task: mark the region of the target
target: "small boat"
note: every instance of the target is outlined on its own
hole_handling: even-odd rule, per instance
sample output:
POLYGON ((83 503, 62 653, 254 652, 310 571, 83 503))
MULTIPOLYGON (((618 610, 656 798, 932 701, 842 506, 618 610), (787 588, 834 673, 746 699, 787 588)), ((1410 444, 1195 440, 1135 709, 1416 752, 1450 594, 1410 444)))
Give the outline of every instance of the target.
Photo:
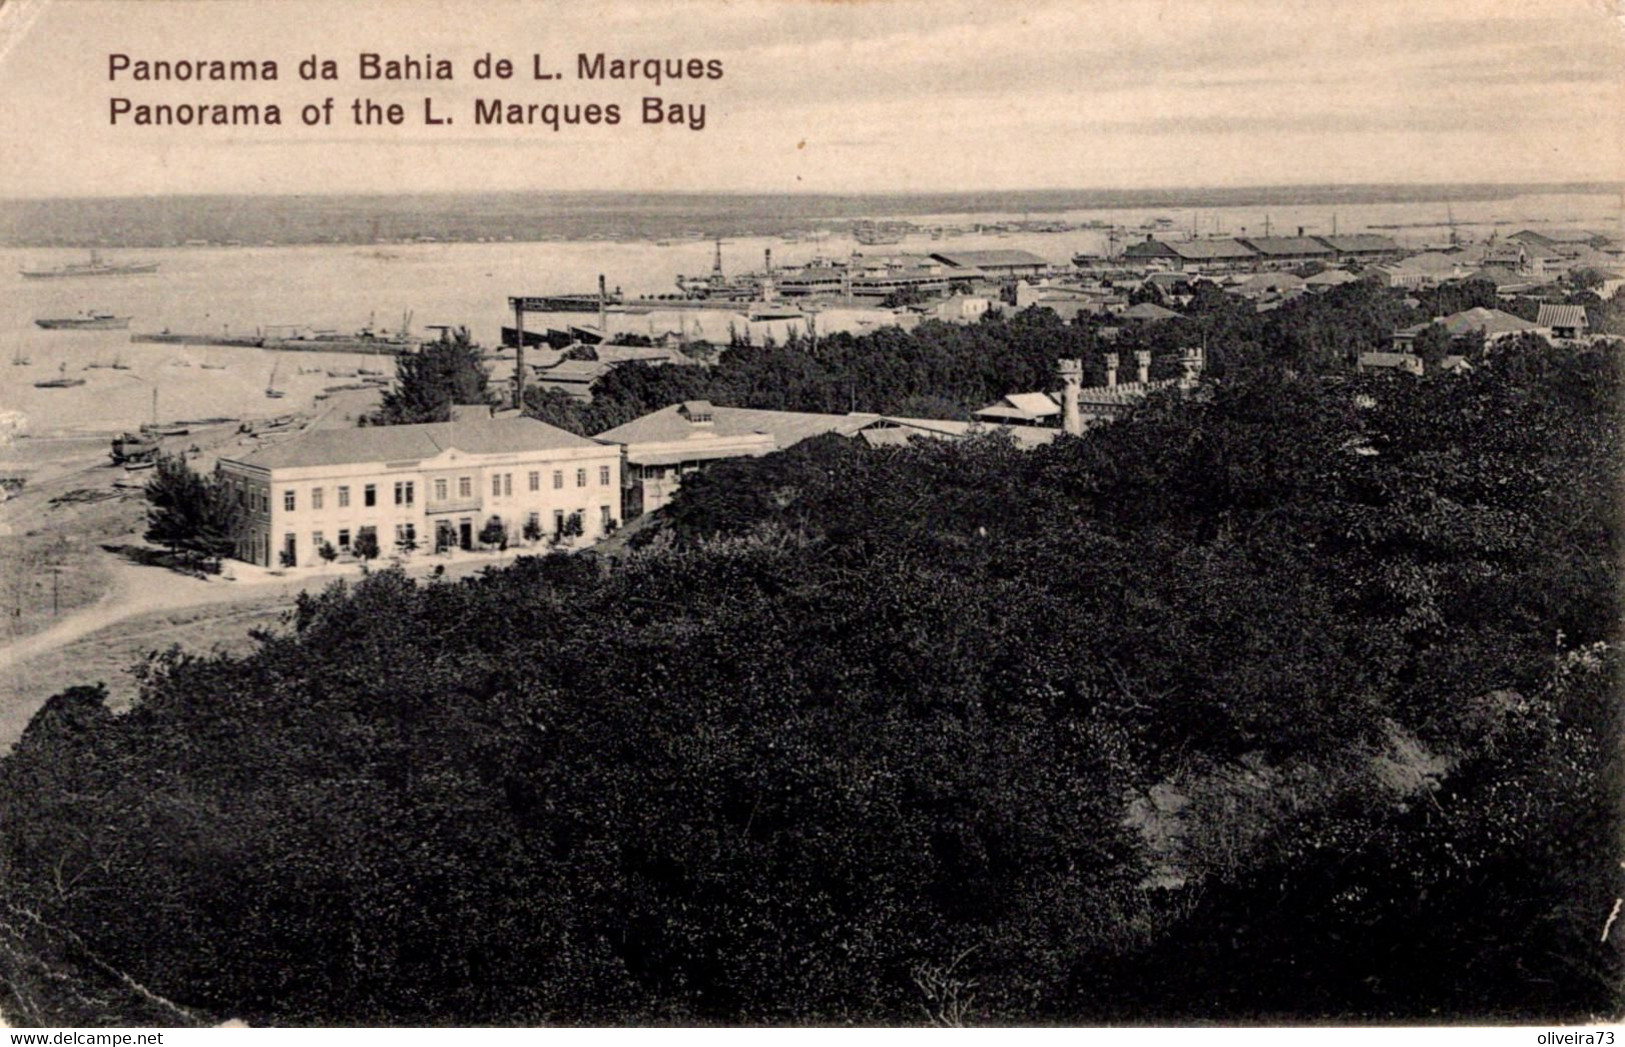
POLYGON ((224 364, 218 364, 204 363, 199 365, 202 369, 219 370, 227 369, 228 365, 224 364))
POLYGON ((276 388, 276 381, 277 371, 279 364, 273 366, 273 370, 268 380, 268 385, 265 391, 265 395, 269 398, 281 398, 285 396, 285 392, 276 388))
POLYGON ((81 386, 87 383, 84 378, 71 378, 66 375, 66 363, 59 365, 59 376, 56 378, 38 381, 34 383, 35 387, 42 388, 65 388, 81 386))
POLYGON ((19 345, 14 352, 11 362, 13 366, 28 366, 31 362, 30 358, 24 355, 19 345))
POLYGON ((120 330, 128 328, 131 316, 117 316, 111 313, 93 310, 69 317, 45 318, 36 318, 34 322, 39 327, 50 330, 120 330))
POLYGON ((126 472, 131 472, 156 468, 156 459, 148 459, 146 460, 125 462, 123 466, 126 472))
POLYGON ((106 262, 93 250, 87 262, 71 263, 51 268, 19 270, 21 276, 28 279, 143 274, 157 272, 158 263, 136 262, 106 262))

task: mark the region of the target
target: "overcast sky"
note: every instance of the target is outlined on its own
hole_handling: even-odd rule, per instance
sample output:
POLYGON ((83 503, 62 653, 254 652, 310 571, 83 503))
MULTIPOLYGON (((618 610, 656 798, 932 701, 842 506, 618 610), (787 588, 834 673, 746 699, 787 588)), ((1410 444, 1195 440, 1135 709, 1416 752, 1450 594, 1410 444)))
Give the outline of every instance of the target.
POLYGON ((4 0, 0 31, 0 195, 553 189, 862 191, 1197 186, 1348 182, 1559 181, 1625 179, 1625 6, 1612 0, 1360 0, 1077 0, 1073 2, 726 0, 551 0, 547 3, 252 0, 4 0), (256 129, 109 127, 109 97, 145 102, 279 102, 285 126, 256 129), (262 84, 109 82, 108 53, 147 59, 275 58, 281 80, 262 84), (613 129, 473 127, 473 99, 620 103, 624 119, 613 129), (721 59, 722 80, 663 84, 577 82, 573 57, 580 51, 630 57, 721 59), (449 83, 366 84, 356 78, 360 52, 452 58, 457 78, 449 83), (640 124, 643 95, 707 106, 704 131, 640 124), (359 94, 408 104, 412 123, 400 128, 355 128, 346 105, 359 94), (514 58, 520 73, 506 84, 474 80, 471 62, 487 50, 514 58), (296 64, 312 53, 339 59, 342 81, 300 82, 296 64), (330 129, 299 124, 300 104, 335 96, 340 120, 330 129), (550 85, 529 79, 532 52, 568 78, 550 85), (417 122, 425 94, 455 125, 431 128, 417 122))

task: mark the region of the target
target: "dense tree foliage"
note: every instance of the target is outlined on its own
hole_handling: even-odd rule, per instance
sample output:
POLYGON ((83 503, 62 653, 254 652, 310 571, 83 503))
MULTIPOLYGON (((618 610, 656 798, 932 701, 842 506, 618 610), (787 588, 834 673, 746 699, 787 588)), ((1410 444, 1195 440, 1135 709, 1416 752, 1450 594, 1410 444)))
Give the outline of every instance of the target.
POLYGON ((1625 892, 1618 860, 1617 590, 1620 362, 1607 352, 1499 353, 1467 376, 1334 378, 1240 363, 1201 399, 1158 394, 1120 423, 1028 452, 999 437, 881 449, 831 436, 691 477, 641 546, 615 555, 531 558, 462 582, 416 584, 393 570, 304 599, 250 657, 157 654, 143 668, 136 706, 116 717, 92 688, 52 698, 0 767, 0 844, 10 907, 74 933, 110 967, 199 1013, 281 1023, 1098 1021, 1112 1019, 1582 1017, 1619 1011, 1619 939, 1599 940, 1612 900, 1625 892), (1144 802, 1170 788, 1186 797, 1187 815, 1154 826, 1144 802))
POLYGON ((230 488, 218 477, 200 475, 191 468, 182 456, 160 454, 155 469, 143 490, 149 507, 146 540, 180 554, 191 564, 217 566, 224 557, 234 555, 238 541, 246 524, 244 512, 230 488))
POLYGON ((393 386, 383 391, 379 410, 362 418, 362 424, 389 425, 448 421, 451 407, 457 404, 485 404, 495 402, 480 347, 471 341, 466 327, 446 332, 440 340, 426 343, 415 353, 405 353, 396 357, 397 373, 393 386))

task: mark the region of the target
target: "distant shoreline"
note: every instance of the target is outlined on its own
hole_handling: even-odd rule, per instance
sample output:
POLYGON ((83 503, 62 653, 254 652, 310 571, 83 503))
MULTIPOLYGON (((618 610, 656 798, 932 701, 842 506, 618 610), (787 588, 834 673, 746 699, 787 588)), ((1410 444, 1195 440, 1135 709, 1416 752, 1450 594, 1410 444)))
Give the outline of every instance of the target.
POLYGON ((185 245, 236 246, 441 242, 521 242, 764 235, 775 236, 816 227, 842 229, 861 219, 985 213, 1044 215, 1058 212, 1434 203, 1501 200, 1531 195, 1625 195, 1625 183, 1560 183, 1375 184, 1133 189, 1019 190, 992 192, 825 194, 771 193, 500 192, 338 195, 243 195, 0 199, 0 248, 150 248, 185 245))

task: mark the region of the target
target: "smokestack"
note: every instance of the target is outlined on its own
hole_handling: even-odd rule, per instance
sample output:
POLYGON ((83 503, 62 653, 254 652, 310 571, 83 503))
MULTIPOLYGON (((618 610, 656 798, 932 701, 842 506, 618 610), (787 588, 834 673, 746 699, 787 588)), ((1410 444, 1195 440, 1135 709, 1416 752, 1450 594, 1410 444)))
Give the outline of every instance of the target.
POLYGON ((598 280, 599 293, 598 326, 600 340, 603 344, 608 342, 607 319, 606 277, 599 273, 598 280))
POLYGON ((1119 364, 1119 355, 1114 352, 1104 354, 1106 373, 1106 388, 1113 389, 1117 384, 1117 375, 1119 364))
MULTIPOLYGON (((524 304, 521 298, 512 299, 515 312, 516 366, 514 385, 514 408, 523 411, 523 405, 525 378, 525 351, 524 304)), ((446 340, 448 332, 442 329, 442 340, 446 340)))
POLYGON ((1059 359, 1058 364, 1058 372, 1063 384, 1063 431, 1072 435, 1080 435, 1082 431, 1080 407, 1080 392, 1083 375, 1083 364, 1081 359, 1059 359))
POLYGON ((1144 350, 1137 350, 1135 354, 1137 369, 1137 376, 1136 381, 1142 385, 1149 383, 1149 372, 1151 360, 1151 352, 1144 350))

